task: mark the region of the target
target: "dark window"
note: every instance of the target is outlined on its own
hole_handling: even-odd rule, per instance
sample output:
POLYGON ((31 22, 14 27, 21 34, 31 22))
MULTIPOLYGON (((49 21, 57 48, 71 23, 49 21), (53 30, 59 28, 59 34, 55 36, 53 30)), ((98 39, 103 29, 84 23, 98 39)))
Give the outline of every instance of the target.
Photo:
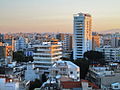
POLYGON ((71 74, 73 74, 72 70, 70 73, 71 74))

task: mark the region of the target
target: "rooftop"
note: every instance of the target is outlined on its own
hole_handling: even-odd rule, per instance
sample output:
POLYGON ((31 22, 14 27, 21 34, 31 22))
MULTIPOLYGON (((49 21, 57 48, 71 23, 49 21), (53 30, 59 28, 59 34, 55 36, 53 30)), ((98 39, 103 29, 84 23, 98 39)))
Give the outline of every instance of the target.
POLYGON ((82 82, 87 82, 89 86, 93 87, 93 89, 98 89, 100 88, 96 85, 92 83, 87 80, 83 80, 79 81, 62 81, 61 83, 62 87, 67 89, 68 88, 81 88, 82 86, 82 82))
MULTIPOLYGON (((79 67, 70 61, 63 61, 59 60, 59 61, 54 62, 60 65, 63 65, 64 67, 65 64, 68 65, 68 68, 72 68, 70 67, 75 68, 79 68, 79 67)), ((56 67, 56 64, 54 64, 53 67, 56 67)))

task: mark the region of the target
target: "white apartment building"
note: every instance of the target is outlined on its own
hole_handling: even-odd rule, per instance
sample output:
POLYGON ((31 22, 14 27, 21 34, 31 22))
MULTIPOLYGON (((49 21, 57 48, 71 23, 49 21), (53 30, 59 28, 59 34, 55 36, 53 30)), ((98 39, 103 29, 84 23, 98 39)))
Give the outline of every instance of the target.
POLYGON ((58 76, 62 77, 66 77, 70 78, 75 81, 80 81, 80 70, 79 66, 78 66, 73 63, 69 61, 56 61, 49 70, 50 70, 50 76, 54 78, 58 76))
POLYGON ((30 61, 27 65, 27 69, 25 71, 25 80, 28 81, 35 81, 35 79, 40 79, 40 76, 38 71, 36 70, 34 70, 34 64, 31 62, 30 61))
POLYGON ((101 43, 100 41, 101 45, 101 46, 108 45, 109 45, 114 48, 116 48, 120 47, 120 33, 118 32, 111 34, 105 34, 101 35, 101 43))
POLYGON ((38 70, 44 73, 45 72, 50 72, 48 70, 51 65, 56 61, 60 60, 60 59, 62 56, 62 47, 61 49, 62 45, 60 42, 53 40, 54 41, 46 42, 42 42, 41 44, 33 45, 33 46, 35 50, 33 57, 34 61, 35 68, 36 68, 40 69, 38 70))
POLYGON ((9 78, 0 78, 0 90, 20 90, 19 83, 19 82, 9 78))
POLYGON ((114 47, 120 47, 120 33, 114 33, 116 34, 112 34, 112 39, 111 46, 114 47))
MULTIPOLYGON (((95 67, 97 66, 91 67, 90 66, 89 73, 89 77, 90 81, 94 83, 102 89, 100 90, 120 90, 118 89, 119 87, 116 89, 112 89, 110 88, 114 88, 115 83, 120 83, 120 77, 119 79, 120 75, 120 66, 119 65, 115 63, 116 64, 112 63, 114 64, 110 64, 109 66, 99 66, 95 67)), ((116 86, 118 86, 117 84, 116 86)))
POLYGON ((83 54, 87 51, 92 50, 92 33, 91 28, 92 24, 91 26, 92 22, 91 15, 82 13, 77 13, 79 14, 75 14, 74 17, 74 34, 73 38, 74 36, 73 43, 73 59, 75 60, 79 58, 83 58, 83 54))
POLYGON ((99 48, 96 48, 96 51, 103 52, 105 60, 107 61, 120 62, 120 48, 113 48, 109 45, 104 46, 99 48))
POLYGON ((21 37, 20 36, 18 40, 15 40, 15 51, 21 51, 25 49, 26 49, 26 42, 25 38, 21 37))

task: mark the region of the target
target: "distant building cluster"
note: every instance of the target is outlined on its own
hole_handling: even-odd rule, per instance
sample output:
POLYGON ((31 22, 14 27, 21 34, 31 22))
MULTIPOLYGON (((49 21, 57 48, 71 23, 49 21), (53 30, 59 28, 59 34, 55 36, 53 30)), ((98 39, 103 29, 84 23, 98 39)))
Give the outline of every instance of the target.
POLYGON ((79 13, 74 15, 73 20, 73 34, 69 33, 43 33, 6 33, 4 34, 0 33, 0 90, 28 90, 31 81, 35 81, 37 79, 42 80, 42 76, 45 75, 47 79, 47 81, 43 83, 41 87, 38 88, 38 90, 94 90, 99 89, 112 90, 119 90, 120 88, 120 79, 119 81, 120 74, 119 70, 120 68, 118 63, 120 62, 120 32, 104 34, 100 34, 96 32, 92 32, 92 15, 83 13, 79 13), (102 52, 104 56, 105 61, 109 63, 108 65, 100 66, 101 65, 96 65, 90 66, 88 75, 87 76, 87 80, 80 80, 80 74, 81 76, 80 70, 81 72, 80 67, 73 63, 72 61, 78 60, 82 58, 84 58, 84 53, 91 50, 94 51, 102 52), (17 60, 15 60, 15 55, 17 56, 17 60), (32 57, 33 61, 31 62, 30 58, 31 59, 32 57), (24 58, 24 62, 22 62, 23 60, 24 58), (21 54, 22 52, 23 56, 21 54))

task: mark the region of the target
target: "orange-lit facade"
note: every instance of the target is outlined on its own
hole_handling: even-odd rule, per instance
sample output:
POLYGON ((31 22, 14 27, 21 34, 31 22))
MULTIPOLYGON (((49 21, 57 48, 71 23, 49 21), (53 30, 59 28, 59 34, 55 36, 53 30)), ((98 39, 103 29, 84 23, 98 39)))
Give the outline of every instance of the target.
POLYGON ((62 47, 61 49, 62 45, 60 42, 59 42, 55 40, 54 41, 48 42, 43 42, 40 44, 33 45, 33 46, 35 50, 33 55, 34 63, 35 68, 39 69, 39 71, 44 72, 49 72, 49 70, 48 70, 54 62, 60 60, 60 59, 62 56, 62 47))
POLYGON ((74 33, 73 38, 74 36, 73 43, 73 59, 75 60, 81 58, 83 58, 83 54, 87 51, 93 50, 92 49, 92 19, 91 15, 82 13, 77 13, 79 14, 75 14, 74 17, 74 33))
POLYGON ((97 33, 96 35, 92 35, 92 50, 95 50, 95 48, 100 47, 100 37, 97 33))

